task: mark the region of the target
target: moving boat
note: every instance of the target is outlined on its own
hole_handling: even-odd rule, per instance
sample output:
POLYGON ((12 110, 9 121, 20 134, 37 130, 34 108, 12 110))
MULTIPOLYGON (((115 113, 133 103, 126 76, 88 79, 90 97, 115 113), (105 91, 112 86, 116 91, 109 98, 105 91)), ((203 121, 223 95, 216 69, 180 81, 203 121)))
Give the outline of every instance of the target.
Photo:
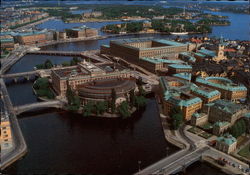
POLYGON ((175 35, 187 35, 189 33, 187 32, 170 32, 170 34, 175 35))

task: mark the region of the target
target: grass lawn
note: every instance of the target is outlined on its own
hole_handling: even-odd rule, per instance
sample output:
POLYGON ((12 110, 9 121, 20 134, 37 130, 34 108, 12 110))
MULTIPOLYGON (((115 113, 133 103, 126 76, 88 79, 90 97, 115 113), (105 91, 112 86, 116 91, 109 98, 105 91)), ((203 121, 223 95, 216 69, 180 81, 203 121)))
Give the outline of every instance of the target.
POLYGON ((250 144, 247 145, 241 149, 238 153, 239 155, 244 157, 250 160, 250 144))
POLYGON ((212 135, 212 134, 205 132, 203 132, 197 135, 200 136, 206 139, 210 138, 212 135))
POLYGON ((193 128, 188 129, 188 131, 195 134, 200 134, 198 133, 204 132, 202 130, 196 127, 191 127, 193 128))
POLYGON ((214 126, 210 123, 207 123, 201 126, 200 127, 204 129, 210 129, 214 126))

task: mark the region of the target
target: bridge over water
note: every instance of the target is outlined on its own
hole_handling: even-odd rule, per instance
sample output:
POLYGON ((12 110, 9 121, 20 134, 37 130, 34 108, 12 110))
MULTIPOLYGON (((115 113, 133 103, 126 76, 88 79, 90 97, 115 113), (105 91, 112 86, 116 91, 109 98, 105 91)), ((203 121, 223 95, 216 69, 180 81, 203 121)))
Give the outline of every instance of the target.
POLYGON ((50 100, 52 101, 40 102, 28 104, 17 106, 14 107, 14 110, 16 114, 17 115, 22 113, 28 111, 35 109, 48 108, 52 107, 56 108, 60 108, 62 107, 64 103, 62 101, 58 100, 50 100))

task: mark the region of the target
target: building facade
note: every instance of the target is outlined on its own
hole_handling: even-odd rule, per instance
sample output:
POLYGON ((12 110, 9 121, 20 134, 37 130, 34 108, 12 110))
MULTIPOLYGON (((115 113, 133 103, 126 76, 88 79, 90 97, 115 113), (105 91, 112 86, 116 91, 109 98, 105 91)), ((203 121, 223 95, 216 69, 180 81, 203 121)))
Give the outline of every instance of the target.
POLYGON ((226 134, 225 135, 217 138, 216 145, 216 149, 217 149, 228 154, 229 154, 235 151, 236 150, 237 142, 236 137, 235 139, 232 135, 226 134))

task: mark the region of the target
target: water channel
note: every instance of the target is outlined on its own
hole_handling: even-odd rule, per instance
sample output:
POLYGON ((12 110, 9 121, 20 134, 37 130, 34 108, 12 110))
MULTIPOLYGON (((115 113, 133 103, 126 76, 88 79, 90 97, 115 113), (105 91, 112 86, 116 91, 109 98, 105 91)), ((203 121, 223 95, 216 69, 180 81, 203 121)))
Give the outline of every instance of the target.
MULTIPOLYGON (((139 111, 130 118, 125 120, 121 119, 107 119, 91 117, 85 117, 67 112, 53 109, 40 111, 29 112, 18 116, 19 122, 26 141, 28 146, 28 153, 23 159, 18 161, 4 171, 9 174, 38 173, 75 173, 98 174, 130 174, 138 171, 138 161, 141 161, 141 167, 145 167, 178 150, 176 147, 166 142, 160 122, 156 102, 152 96, 148 101, 145 111, 139 111)), ((227 26, 214 27, 212 35, 219 37, 222 33, 226 38, 233 39, 249 39, 249 30, 247 31, 248 22, 242 19, 247 19, 250 15, 236 14, 230 14, 230 20, 232 20, 231 28, 227 26)), ((19 105, 31 103, 37 100, 32 91, 32 82, 28 82, 15 84, 8 81, 8 90, 12 101, 14 105, 19 105)), ((34 55, 25 55, 24 58, 13 66, 8 73, 14 73, 34 70, 34 65, 43 63, 48 58, 55 64, 70 60, 70 57, 65 57, 34 55)), ((69 43, 55 45, 42 48, 44 50, 70 50, 79 51, 99 49, 100 45, 109 43, 114 37, 101 40, 94 40, 69 43)), ((216 170, 205 164, 197 163, 188 168, 186 174, 199 175, 202 168, 204 175, 211 174, 224 174, 216 170)), ((66 28, 82 25, 83 24, 66 24, 61 21, 49 21, 38 26, 41 28, 55 27, 59 30, 66 28)), ((125 36, 121 38, 138 37, 145 37, 168 38, 174 36, 155 34, 157 35, 150 34, 148 35, 141 35, 125 36)), ((84 24, 91 27, 103 26, 102 23, 84 24)))

